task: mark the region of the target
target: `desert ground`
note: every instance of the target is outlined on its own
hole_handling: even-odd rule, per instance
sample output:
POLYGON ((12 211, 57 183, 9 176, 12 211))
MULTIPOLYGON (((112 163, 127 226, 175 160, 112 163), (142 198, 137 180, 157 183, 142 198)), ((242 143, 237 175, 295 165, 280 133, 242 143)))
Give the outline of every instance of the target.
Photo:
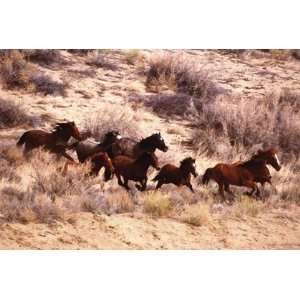
MULTIPOLYGON (((267 52, 256 50, 237 51, 221 50, 92 50, 88 51, 52 50, 1 51, 0 59, 0 249, 300 249, 300 78, 300 59, 290 51, 272 50, 267 52), (98 142, 108 130, 118 130, 121 134, 138 140, 159 131, 170 149, 165 153, 157 151, 160 166, 170 162, 176 165, 187 156, 195 158, 198 177, 191 180, 196 193, 183 186, 166 185, 155 192, 155 184, 150 180, 146 192, 139 192, 132 182, 129 193, 117 184, 116 178, 104 183, 102 172, 97 178, 86 178, 88 164, 71 166, 66 175, 62 174, 65 158, 58 160, 46 151, 35 150, 27 160, 15 145, 22 133, 32 128, 50 131, 57 122, 74 121, 81 132, 88 132, 98 142), (278 173, 270 167, 273 185, 262 188, 262 199, 244 195, 245 188, 233 187, 235 196, 231 204, 220 199, 216 183, 211 182, 205 187, 201 180, 204 171, 219 162, 233 162, 250 158, 258 149, 276 147, 283 167, 278 173)), ((156 171, 150 167, 149 179, 155 177, 156 171)), ((70 150, 69 154, 76 159, 75 153, 70 150)))

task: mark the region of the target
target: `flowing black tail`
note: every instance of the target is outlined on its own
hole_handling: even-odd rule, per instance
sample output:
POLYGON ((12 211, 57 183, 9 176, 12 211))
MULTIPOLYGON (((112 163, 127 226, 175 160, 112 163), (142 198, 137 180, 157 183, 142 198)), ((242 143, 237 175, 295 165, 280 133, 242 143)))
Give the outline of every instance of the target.
POLYGON ((205 172, 202 178, 202 183, 206 185, 207 185, 210 179, 211 179, 212 171, 213 169, 212 168, 208 168, 205 172))

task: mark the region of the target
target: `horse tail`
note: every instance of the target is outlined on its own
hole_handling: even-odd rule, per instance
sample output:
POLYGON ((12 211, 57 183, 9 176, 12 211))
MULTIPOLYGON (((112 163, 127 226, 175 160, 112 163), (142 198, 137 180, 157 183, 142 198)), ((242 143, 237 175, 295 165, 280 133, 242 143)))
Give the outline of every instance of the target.
POLYGON ((26 135, 27 137, 26 133, 26 131, 20 138, 17 143, 16 145, 19 147, 21 147, 26 141, 26 135))
POLYGON ((202 178, 202 183, 206 185, 207 185, 210 179, 211 179, 212 173, 213 168, 212 170, 212 168, 208 168, 205 172, 202 178))

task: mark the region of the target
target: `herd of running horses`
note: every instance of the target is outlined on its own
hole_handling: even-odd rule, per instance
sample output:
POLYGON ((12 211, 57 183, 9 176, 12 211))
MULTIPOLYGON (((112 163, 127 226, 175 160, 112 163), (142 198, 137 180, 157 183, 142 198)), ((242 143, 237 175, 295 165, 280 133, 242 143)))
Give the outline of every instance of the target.
MULTIPOLYGON (((191 182, 191 175, 198 177, 195 167, 195 159, 188 157, 184 158, 180 163, 179 167, 171 164, 167 164, 160 168, 155 153, 157 149, 164 152, 169 150, 160 133, 156 133, 139 141, 126 137, 122 137, 118 131, 111 131, 105 134, 101 143, 94 144, 88 143, 78 129, 74 122, 64 122, 62 123, 57 123, 52 132, 48 132, 41 130, 31 130, 27 131, 22 135, 17 143, 18 148, 24 146, 24 155, 27 157, 31 150, 41 147, 55 154, 59 157, 64 157, 68 159, 63 169, 63 173, 67 172, 69 165, 77 162, 66 151, 76 151, 79 163, 84 163, 90 160, 91 168, 89 175, 96 176, 103 167, 105 169, 104 176, 105 181, 112 179, 115 173, 119 185, 129 190, 128 181, 131 180, 137 182, 136 187, 143 192, 146 189, 148 177, 147 172, 150 166, 159 171, 153 180, 157 182, 156 189, 160 188, 164 184, 172 183, 178 186, 185 185, 193 192, 194 192, 191 182), (72 136, 77 141, 70 144, 69 141, 72 136)), ((269 149, 264 151, 260 150, 247 161, 241 161, 231 164, 220 163, 213 167, 207 169, 202 177, 202 183, 207 184, 209 180, 213 180, 219 185, 219 192, 223 199, 225 199, 224 191, 233 195, 229 185, 242 186, 251 188, 249 195, 253 195, 254 191, 257 197, 260 197, 259 182, 262 186, 267 182, 272 185, 270 172, 267 165, 271 165, 275 170, 279 171, 281 166, 275 149, 269 149)))

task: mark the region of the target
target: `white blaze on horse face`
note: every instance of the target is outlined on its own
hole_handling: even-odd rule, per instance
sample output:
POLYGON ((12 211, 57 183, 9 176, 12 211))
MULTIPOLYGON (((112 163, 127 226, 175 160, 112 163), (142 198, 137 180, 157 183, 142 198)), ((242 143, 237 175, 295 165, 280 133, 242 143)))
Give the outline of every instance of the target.
POLYGON ((119 134, 119 136, 118 134, 116 138, 118 139, 118 140, 122 138, 123 137, 119 134))
POLYGON ((275 159, 278 165, 280 166, 280 162, 278 158, 277 154, 274 154, 275 159))

